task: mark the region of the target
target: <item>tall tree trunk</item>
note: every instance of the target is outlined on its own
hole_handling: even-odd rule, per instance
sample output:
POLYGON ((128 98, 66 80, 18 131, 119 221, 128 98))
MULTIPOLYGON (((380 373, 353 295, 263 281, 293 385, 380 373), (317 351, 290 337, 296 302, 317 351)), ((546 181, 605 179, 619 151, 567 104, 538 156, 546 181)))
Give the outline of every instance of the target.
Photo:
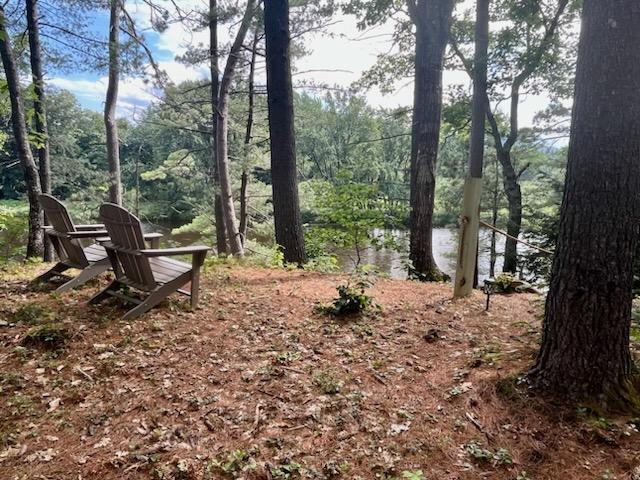
POLYGON ((142 145, 141 145, 135 160, 135 203, 135 215, 139 217, 140 215, 140 158, 142 151, 142 145))
POLYGON ((506 195, 508 206, 508 211, 507 232, 512 238, 506 237, 505 246, 503 272, 516 273, 518 257, 517 252, 517 242, 513 239, 519 237, 521 231, 522 221, 522 200, 521 187, 519 181, 520 176, 514 170, 510 151, 503 150, 499 157, 500 162, 502 166, 504 191, 506 195))
POLYGON ((248 0, 245 12, 228 57, 220 86, 218 101, 216 129, 216 153, 219 179, 220 183, 222 212, 231 253, 235 256, 242 256, 244 252, 241 236, 238 229, 232 192, 228 153, 228 125, 230 88, 235 75, 238 60, 241 54, 242 46, 254 14, 256 5, 255 0, 248 0))
POLYGON ((119 26, 121 10, 121 0, 110 0, 109 50, 109 64, 108 83, 104 113, 104 119, 106 131, 107 155, 109 170, 109 201, 118 205, 122 205, 122 189, 120 171, 119 144, 116 111, 118 95, 119 73, 120 69, 119 48, 119 26))
MULTIPOLYGON (((51 194, 51 174, 48 129, 47 122, 44 78, 39 31, 37 0, 26 0, 26 7, 30 53, 30 60, 35 96, 34 102, 35 118, 35 129, 39 136, 38 160, 39 174, 42 192, 51 194)), ((48 238, 44 235, 44 252, 43 259, 48 262, 53 260, 53 247, 48 238)))
POLYGON ((210 176, 214 191, 214 214, 216 233, 216 245, 218 254, 228 254, 229 250, 226 231, 222 209, 222 204, 216 154, 217 148, 216 135, 217 137, 217 111, 220 81, 219 62, 218 37, 217 29, 218 25, 218 11, 217 0, 210 0, 209 7, 210 60, 210 66, 211 84, 210 91, 212 114, 212 150, 210 170, 210 176))
POLYGON ((243 242, 246 240, 248 223, 248 200, 247 196, 249 179, 248 170, 249 154, 254 118, 254 111, 255 71, 257 52, 258 38, 257 28, 253 36, 248 83, 248 111, 244 145, 245 149, 245 156, 241 178, 240 201, 240 225, 239 229, 243 242))
POLYGON ((267 85, 271 159, 272 187, 276 241, 284 250, 284 258, 286 262, 302 264, 307 261, 300 214, 295 144, 293 94, 291 74, 289 15, 289 0, 264 0, 264 16, 266 43, 267 85))
POLYGON ((521 88, 539 67, 545 54, 553 44, 560 21, 570 0, 558 0, 558 6, 554 15, 550 20, 545 29, 545 33, 539 44, 528 53, 528 58, 523 68, 514 78, 511 85, 510 104, 509 132, 504 142, 496 119, 487 100, 487 117, 494 140, 497 158, 502 166, 504 188, 508 203, 509 216, 507 226, 507 232, 512 238, 506 237, 503 272, 516 273, 517 269, 517 240, 521 232, 522 216, 522 197, 520 183, 520 178, 527 166, 516 172, 511 153, 513 148, 519 137, 519 101, 521 88))
POLYGON ((0 5, 0 51, 9 93, 11 106, 11 121, 19 160, 22 166, 29 199, 29 228, 26 258, 42 257, 43 253, 43 223, 38 196, 42 193, 38 172, 29 143, 23 103, 21 98, 19 78, 10 42, 10 38, 7 28, 4 8, 0 5))
POLYGON ((412 263, 412 273, 423 281, 441 280, 443 276, 433 258, 432 245, 432 228, 436 178, 435 174, 439 143, 442 103, 442 80, 444 55, 449 36, 454 0, 444 0, 407 0, 412 19, 416 28, 415 73, 411 158, 410 203, 410 259, 412 263))
POLYGON ((489 38, 489 0, 476 0, 475 50, 473 72, 473 97, 471 135, 469 153, 469 175, 465 180, 460 232, 458 256, 454 289, 454 297, 469 296, 477 285, 478 273, 477 269, 480 210, 482 191, 482 176, 484 159, 485 119, 487 99, 487 58, 489 38))
MULTIPOLYGON (((499 204, 499 180, 500 176, 496 160, 496 166, 492 196, 492 226, 497 227, 499 204)), ((496 247, 496 230, 491 230, 490 253, 490 267, 489 274, 490 278, 494 278, 495 274, 495 267, 497 258, 496 247)))
POLYGON ((640 215, 640 40, 640 4, 635 0, 584 0, 574 103, 565 188, 560 217, 560 225, 544 319, 542 342, 536 365, 530 374, 537 384, 558 393, 600 400, 605 406, 614 407, 630 401, 636 408, 640 406, 637 395, 629 395, 632 366, 629 343, 632 296, 632 265, 638 238, 638 219, 640 215))

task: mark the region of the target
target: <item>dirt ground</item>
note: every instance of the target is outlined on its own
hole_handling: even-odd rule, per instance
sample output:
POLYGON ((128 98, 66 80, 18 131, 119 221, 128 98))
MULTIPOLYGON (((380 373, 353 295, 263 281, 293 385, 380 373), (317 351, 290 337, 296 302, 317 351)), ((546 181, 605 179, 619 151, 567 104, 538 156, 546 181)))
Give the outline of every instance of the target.
POLYGON ((534 295, 493 296, 490 312, 484 312, 485 298, 480 292, 463 301, 451 301, 451 289, 445 285, 380 279, 371 291, 383 311, 372 316, 339 320, 314 311, 316 304, 332 300, 342 276, 297 271, 219 267, 207 273, 203 282, 201 308, 191 313, 179 296, 131 323, 119 320, 125 310, 116 302, 88 307, 86 301, 107 279, 68 294, 56 295, 51 286, 34 290, 26 287, 26 280, 44 267, 36 265, 0 281, 0 479, 296 479, 550 479, 630 479, 640 463, 640 434, 629 418, 602 418, 587 408, 554 405, 532 395, 517 379, 534 361, 540 326, 541 299, 534 295), (33 340, 33 331, 44 326, 58 326, 43 343, 60 343, 46 349, 33 340))

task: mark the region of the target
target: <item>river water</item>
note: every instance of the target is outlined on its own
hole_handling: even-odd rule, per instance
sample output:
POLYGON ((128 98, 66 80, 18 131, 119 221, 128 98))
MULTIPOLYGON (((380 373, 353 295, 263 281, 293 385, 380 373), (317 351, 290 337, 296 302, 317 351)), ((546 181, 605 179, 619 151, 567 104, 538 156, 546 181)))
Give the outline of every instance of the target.
MULTIPOLYGON (((381 272, 393 278, 402 279, 407 278, 408 248, 408 232, 398 230, 387 233, 392 233, 398 244, 402 247, 400 251, 389 249, 379 249, 369 248, 361 253, 361 263, 375 265, 381 272)), ((457 235, 457 230, 446 228, 435 228, 432 233, 433 251, 435 261, 441 270, 453 279, 456 267, 457 235)), ((487 230, 481 230, 478 261, 478 275, 480 283, 489 276, 490 266, 490 245, 491 233, 487 230)), ((356 262, 356 254, 354 249, 339 249, 334 251, 343 270, 349 272, 353 270, 356 262)), ((504 248, 504 240, 498 236, 496 249, 500 255, 504 248)), ((499 255, 496 262, 496 272, 501 271, 503 258, 499 255)))
MULTIPOLYGON (((381 273, 397 279, 403 279, 407 278, 408 246, 408 232, 401 230, 394 230, 386 232, 376 231, 375 235, 392 234, 400 247, 400 251, 386 248, 380 249, 369 248, 361 252, 361 264, 368 264, 375 265, 381 273)), ((443 272, 453 278, 455 273, 457 242, 457 230, 446 228, 434 228, 433 233, 433 252, 436 263, 443 272)), ((490 231, 485 229, 480 231, 480 238, 478 264, 479 282, 489 277, 490 256, 489 252, 491 235, 490 231)), ((345 272, 352 272, 355 266, 356 254, 355 249, 336 249, 331 252, 336 255, 341 269, 345 272)), ((168 231, 160 229, 165 235, 164 239, 172 245, 180 246, 192 244, 199 240, 198 234, 187 234, 173 235, 168 231)), ((504 240, 503 236, 498 236, 496 248, 500 255, 504 248, 504 240)), ((496 264, 496 271, 500 273, 502 266, 502 258, 499 254, 496 264)), ((158 231, 158 228, 145 225, 145 231, 158 231)))

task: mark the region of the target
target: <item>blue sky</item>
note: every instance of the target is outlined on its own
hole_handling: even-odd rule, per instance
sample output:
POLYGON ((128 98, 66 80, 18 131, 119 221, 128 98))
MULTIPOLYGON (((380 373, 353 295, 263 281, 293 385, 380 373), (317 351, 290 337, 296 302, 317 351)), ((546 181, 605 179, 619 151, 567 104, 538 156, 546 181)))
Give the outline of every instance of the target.
MULTIPOLYGON (((392 26, 386 25, 366 32, 366 41, 360 40, 363 35, 356 27, 356 21, 350 16, 338 15, 326 35, 320 34, 310 34, 305 37, 305 44, 311 53, 303 58, 297 60, 295 65, 294 82, 312 82, 347 87, 360 78, 361 74, 375 63, 377 55, 390 49, 392 26)), ((149 27, 149 12, 142 7, 132 13, 145 35, 155 58, 171 80, 177 83, 188 80, 209 78, 207 66, 197 67, 186 66, 175 61, 175 56, 184 53, 189 44, 208 44, 208 32, 189 32, 181 24, 173 24, 163 33, 154 32, 149 27)), ((100 112, 103 108, 107 84, 106 74, 81 73, 68 75, 52 74, 48 80, 50 84, 72 91, 83 106, 100 112)), ((151 86, 142 79, 129 77, 121 80, 119 92, 118 115, 135 119, 145 107, 157 99, 151 86)), ((399 81, 393 94, 383 96, 376 88, 364 94, 371 105, 384 107, 411 106, 414 86, 410 80, 399 81)), ((548 100, 543 95, 524 99, 521 106, 522 126, 531 125, 535 112, 545 107, 548 100)), ((458 84, 469 84, 467 73, 460 71, 446 71, 444 77, 445 87, 458 84)), ((95 28, 107 32, 108 24, 108 13, 96 15, 95 28)), ((203 0, 180 0, 180 6, 186 9, 189 5, 200 8, 204 7, 203 0)), ((220 43, 227 42, 235 32, 224 26, 220 32, 220 43)), ((264 69, 259 67, 258 82, 264 82, 263 73, 264 69)))

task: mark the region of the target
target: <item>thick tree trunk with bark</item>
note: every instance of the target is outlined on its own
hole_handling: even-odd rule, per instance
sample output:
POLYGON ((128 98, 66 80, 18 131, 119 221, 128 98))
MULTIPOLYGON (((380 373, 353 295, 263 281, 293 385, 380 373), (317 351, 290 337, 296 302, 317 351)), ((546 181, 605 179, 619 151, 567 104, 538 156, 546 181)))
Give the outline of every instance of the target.
POLYGON ((104 118, 106 134, 107 157, 109 169, 109 201, 118 205, 122 205, 122 189, 120 171, 119 144, 116 114, 120 66, 119 51, 119 31, 121 8, 121 0, 110 0, 109 50, 108 84, 104 112, 104 118))
POLYGON ((295 146, 293 96, 290 57, 289 0, 264 0, 264 17, 265 23, 268 104, 271 156, 272 188, 276 241, 284 250, 284 258, 286 262, 302 264, 307 261, 300 215, 295 146))
POLYGON ((0 5, 0 52, 10 97, 11 111, 11 119, 18 158, 23 169, 29 202, 29 228, 26 258, 34 258, 43 256, 43 223, 38 196, 42 193, 38 171, 29 143, 23 102, 21 96, 19 78, 10 42, 10 38, 7 28, 4 8, 0 5))
POLYGON ((443 276, 434 260, 432 250, 432 227, 436 180, 435 175, 438 152, 442 104, 442 80, 444 56, 449 36, 454 0, 447 0, 408 0, 408 4, 412 19, 416 27, 415 76, 412 133, 410 195, 410 259, 412 263, 412 274, 423 280, 441 280, 443 276))
POLYGON ((244 254, 242 240, 238 229, 233 198, 228 153, 228 132, 229 100, 231 85, 234 78, 243 43, 253 17, 256 4, 254 0, 249 0, 242 20, 229 54, 220 86, 217 110, 216 135, 216 152, 218 172, 220 184, 222 212, 230 251, 234 256, 241 256, 244 254))
MULTIPOLYGON (((30 60, 35 97, 34 101, 35 119, 35 127, 40 145, 38 149, 38 164, 41 187, 43 193, 51 193, 51 174, 48 129, 47 122, 44 78, 39 31, 37 0, 26 0, 26 7, 30 53, 30 60)), ((45 235, 44 240, 44 261, 53 261, 53 247, 45 235)))
POLYGON ((222 209, 222 202, 221 198, 216 153, 217 148, 216 144, 217 128, 217 111, 220 81, 219 62, 218 37, 217 29, 218 23, 218 11, 217 0, 210 0, 209 7, 210 61, 211 86, 210 91, 212 114, 212 150, 210 172, 210 177, 214 192, 214 214, 216 233, 216 246, 218 254, 227 254, 229 250, 226 231, 222 209))
POLYGON ((638 238, 638 220, 640 215, 640 50, 640 4, 636 0, 584 0, 572 126, 564 197, 561 209, 560 227, 546 306, 541 349, 531 376, 538 385, 555 392, 580 398, 591 397, 612 408, 631 401, 637 408, 640 404, 630 388, 632 361, 629 349, 632 294, 632 265, 638 238))

